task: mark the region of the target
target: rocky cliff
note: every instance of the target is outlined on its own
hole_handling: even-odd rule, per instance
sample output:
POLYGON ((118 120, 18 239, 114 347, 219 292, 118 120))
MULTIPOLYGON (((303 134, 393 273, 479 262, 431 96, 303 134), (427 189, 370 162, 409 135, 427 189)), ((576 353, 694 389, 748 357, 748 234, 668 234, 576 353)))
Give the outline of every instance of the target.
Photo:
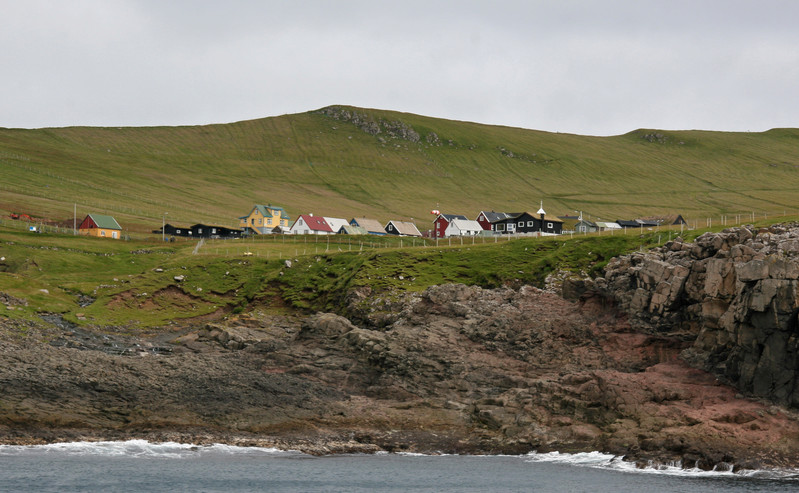
POLYGON ((607 451, 642 463, 676 461, 691 467, 799 467, 799 432, 792 361, 796 342, 792 324, 797 274, 792 258, 793 227, 758 231, 742 228, 700 237, 693 245, 676 240, 660 250, 613 259, 602 279, 566 283, 564 292, 583 293, 579 302, 532 287, 487 289, 462 285, 432 286, 423 292, 376 296, 367 286, 348 293, 337 313, 274 316, 257 310, 222 321, 134 335, 108 327, 80 328, 61 323, 56 316, 40 323, 0 321, 5 338, 0 347, 0 441, 18 443, 64 440, 132 438, 276 446, 318 453, 377 450, 466 453, 522 453, 530 451, 607 451))
POLYGON ((762 229, 742 227, 702 235, 693 243, 685 243, 679 238, 661 248, 614 259, 607 267, 605 277, 594 282, 595 292, 616 304, 619 310, 628 314, 633 329, 649 333, 681 336, 692 344, 680 355, 693 366, 710 372, 747 395, 766 398, 780 404, 799 408, 799 387, 797 380, 799 365, 799 332, 797 325, 799 266, 799 225, 791 224, 762 229))

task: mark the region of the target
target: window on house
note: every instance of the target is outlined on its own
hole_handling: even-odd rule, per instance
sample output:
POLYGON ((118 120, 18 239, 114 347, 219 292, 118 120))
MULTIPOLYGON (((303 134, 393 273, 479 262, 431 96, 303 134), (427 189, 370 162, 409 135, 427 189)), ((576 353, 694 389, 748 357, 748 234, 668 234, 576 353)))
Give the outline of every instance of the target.
POLYGON ((181 234, 181 230, 179 229, 175 230, 176 232, 176 234, 181 234))
POLYGON ((505 227, 504 228, 504 224, 497 224, 496 227, 496 231, 504 231, 505 227))
POLYGON ((528 227, 532 227, 534 226, 534 222, 532 221, 528 221, 527 224, 528 227))
POLYGON ((522 221, 521 221, 518 223, 518 227, 521 228, 525 227, 524 226, 524 222, 522 221))
POLYGON ((217 232, 216 228, 212 228, 211 233, 212 234, 217 234, 217 232))
POLYGON ((201 228, 198 229, 198 234, 202 234, 203 233, 203 229, 201 228))
POLYGON ((105 231, 103 230, 101 230, 100 233, 101 236, 106 236, 105 231))
POLYGON ((553 227, 553 223, 549 222, 551 223, 547 223, 547 228, 552 229, 553 227))

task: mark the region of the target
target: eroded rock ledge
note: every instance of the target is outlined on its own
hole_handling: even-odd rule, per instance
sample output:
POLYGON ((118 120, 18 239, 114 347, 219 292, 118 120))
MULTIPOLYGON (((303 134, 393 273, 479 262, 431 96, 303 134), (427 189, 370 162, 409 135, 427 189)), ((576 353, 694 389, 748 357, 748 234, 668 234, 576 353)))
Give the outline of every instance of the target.
POLYGON ((633 329, 650 333, 683 334, 692 343, 681 356, 693 366, 710 372, 749 395, 768 399, 794 408, 799 407, 799 383, 796 376, 799 363, 799 335, 796 319, 799 302, 797 288, 799 280, 799 224, 787 224, 764 229, 741 227, 702 235, 693 243, 685 243, 679 238, 654 251, 616 258, 608 266, 604 277, 593 282, 594 291, 617 305, 618 309, 628 314, 633 329))

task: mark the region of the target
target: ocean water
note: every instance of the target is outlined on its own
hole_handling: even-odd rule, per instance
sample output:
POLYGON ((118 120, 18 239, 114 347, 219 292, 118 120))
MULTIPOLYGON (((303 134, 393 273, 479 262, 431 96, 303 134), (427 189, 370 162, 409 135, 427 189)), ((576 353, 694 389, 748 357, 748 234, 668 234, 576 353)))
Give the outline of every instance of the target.
POLYGON ((261 448, 247 448, 219 445, 198 447, 173 443, 151 443, 135 440, 123 442, 84 442, 38 446, 0 446, 0 492, 223 492, 227 493, 269 491, 292 492, 609 492, 725 492, 799 492, 799 471, 708 472, 678 468, 638 469, 612 456, 598 453, 576 454, 533 454, 518 456, 472 456, 395 454, 315 456, 261 448))

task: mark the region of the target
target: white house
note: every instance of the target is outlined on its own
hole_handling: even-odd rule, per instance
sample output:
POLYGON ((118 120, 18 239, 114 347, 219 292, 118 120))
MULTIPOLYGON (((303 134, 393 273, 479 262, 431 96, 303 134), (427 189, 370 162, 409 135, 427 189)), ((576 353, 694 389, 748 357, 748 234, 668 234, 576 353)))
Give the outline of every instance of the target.
POLYGON ((300 235, 306 234, 323 235, 336 234, 329 226, 323 217, 310 215, 300 215, 292 226, 289 234, 300 235))
POLYGON ((484 230, 480 223, 474 220, 462 219, 452 219, 444 232, 444 237, 459 236, 475 236, 481 234, 484 230))
POLYGON ((332 231, 336 232, 340 231, 342 227, 349 225, 349 223, 347 220, 340 218, 324 217, 324 219, 330 227, 332 231))

